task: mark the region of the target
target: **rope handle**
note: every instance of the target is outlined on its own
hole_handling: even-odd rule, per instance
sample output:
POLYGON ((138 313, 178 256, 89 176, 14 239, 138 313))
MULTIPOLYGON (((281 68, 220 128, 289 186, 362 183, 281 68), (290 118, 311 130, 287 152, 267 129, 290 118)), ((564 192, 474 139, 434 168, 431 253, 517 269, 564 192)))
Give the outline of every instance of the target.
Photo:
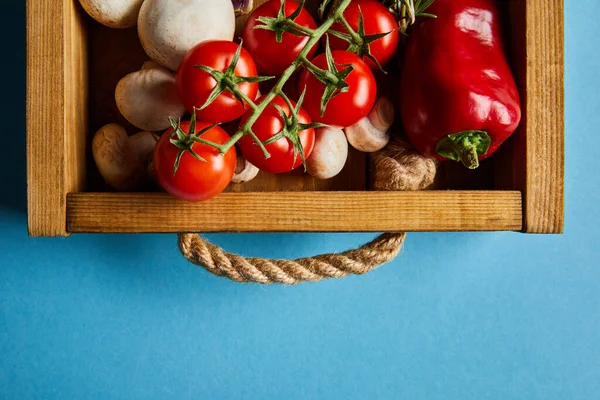
POLYGON ((290 260, 253 258, 247 258, 227 252, 217 246, 210 243, 196 234, 179 234, 179 247, 184 257, 192 263, 205 268, 210 272, 218 276, 226 277, 238 282, 256 282, 266 284, 280 283, 290 285, 297 284, 304 281, 315 282, 330 278, 341 278, 352 274, 359 275, 364 274, 395 258, 401 249, 406 237, 406 233, 386 233, 357 249, 349 250, 339 254, 324 254, 313 257, 290 260))
MULTIPOLYGON (((238 282, 255 282, 265 284, 277 283, 291 285, 300 283, 304 281, 313 282, 331 278, 342 278, 347 276, 364 274, 395 258, 400 252, 406 237, 406 233, 385 233, 357 249, 349 250, 339 254, 324 254, 313 257, 290 260, 247 258, 227 252, 217 246, 210 243, 196 234, 186 233, 178 235, 180 251, 187 260, 218 276, 225 277, 238 282)), ((381 152, 375 153, 374 158, 376 168, 375 187, 379 190, 419 190, 432 185, 436 172, 436 162, 420 155, 412 149, 407 141, 397 140, 381 152)))

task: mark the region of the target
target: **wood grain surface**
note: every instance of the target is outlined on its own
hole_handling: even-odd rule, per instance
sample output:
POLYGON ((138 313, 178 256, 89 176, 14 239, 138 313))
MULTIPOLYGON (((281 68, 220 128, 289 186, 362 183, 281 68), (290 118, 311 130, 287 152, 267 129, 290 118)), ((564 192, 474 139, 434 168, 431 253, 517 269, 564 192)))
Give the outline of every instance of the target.
POLYGON ((83 190, 85 178, 85 156, 87 116, 87 41, 85 21, 79 9, 79 4, 70 0, 52 2, 36 0, 28 0, 26 4, 27 10, 27 90, 27 169, 28 191, 28 229, 31 236, 49 236, 66 235, 66 193, 83 190))
POLYGON ((523 118, 519 131, 515 136, 512 149, 506 149, 512 156, 504 159, 504 163, 499 173, 503 175, 503 187, 507 186, 507 177, 512 188, 522 190, 524 199, 524 231, 530 233, 562 233, 564 228, 564 43, 563 0, 516 0, 509 3, 511 47, 512 59, 521 91, 523 106, 523 118))
MULTIPOLYGON (((55 2, 27 0, 27 147, 29 230, 31 235, 65 235, 71 232, 285 231, 494 230, 523 230, 527 232, 552 233, 562 232, 564 223, 563 16, 563 0, 516 0, 500 4, 507 5, 509 50, 522 95, 524 114, 523 122, 515 137, 477 171, 467 171, 451 163, 445 163, 439 172, 434 188, 460 190, 411 193, 377 193, 365 191, 369 186, 369 164, 367 155, 352 151, 343 174, 331 180, 317 181, 299 171, 277 176, 261 173, 257 179, 244 185, 232 185, 216 199, 202 204, 183 203, 160 193, 121 194, 92 192, 109 190, 93 165, 89 148, 92 135, 103 123, 120 122, 133 134, 137 131, 120 116, 114 102, 114 88, 121 77, 139 68, 147 58, 138 41, 135 29, 113 30, 101 26, 85 15, 77 1, 63 0, 55 2)), ((384 90, 395 87, 392 81, 384 90)))
POLYGON ((288 192, 275 195, 271 193, 224 193, 209 201, 201 203, 190 203, 177 200, 166 194, 136 194, 76 193, 68 195, 68 228, 69 232, 231 232, 295 232, 394 231, 487 231, 520 230, 522 226, 521 195, 519 191, 424 191, 420 192, 288 192))

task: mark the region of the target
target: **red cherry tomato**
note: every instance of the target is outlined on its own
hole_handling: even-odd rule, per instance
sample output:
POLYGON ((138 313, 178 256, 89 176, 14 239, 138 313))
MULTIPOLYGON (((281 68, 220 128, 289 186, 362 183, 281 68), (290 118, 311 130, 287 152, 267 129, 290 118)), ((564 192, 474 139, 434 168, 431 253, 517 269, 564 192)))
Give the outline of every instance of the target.
MULTIPOLYGON (((220 155, 217 149, 201 143, 194 143, 191 148, 206 161, 198 160, 187 151, 182 155, 177 171, 173 174, 174 165, 180 149, 170 142, 170 138, 177 138, 172 127, 162 135, 155 148, 153 160, 156 176, 161 186, 170 194, 180 199, 194 202, 207 200, 221 193, 230 182, 233 176, 236 165, 236 153, 234 146, 224 155, 220 155)), ((203 133, 200 137, 217 144, 225 144, 229 139, 229 135, 219 127, 214 127, 203 133)), ((183 132, 189 134, 190 121, 182 121, 180 125, 183 132)), ((208 123, 198 121, 196 133, 210 126, 208 123)))
MULTIPOLYGON (((290 66, 309 40, 309 36, 301 36, 288 32, 283 33, 282 42, 277 42, 275 32, 262 29, 254 29, 258 25, 262 24, 256 19, 261 16, 268 17, 277 17, 282 0, 270 0, 258 7, 250 16, 243 30, 243 45, 249 51, 256 63, 257 67, 261 74, 272 75, 276 76, 281 75, 284 70, 290 66)), ((294 20, 295 23, 311 29, 317 29, 315 21, 304 8, 294 20)), ((286 0, 284 10, 286 16, 293 14, 300 4, 293 0, 286 0)), ((314 46, 307 55, 309 59, 314 56, 317 46, 314 46)))
MULTIPOLYGON (((392 58, 398 48, 399 38, 398 25, 394 16, 386 7, 376 0, 353 0, 344 12, 344 16, 354 31, 357 32, 358 28, 359 15, 362 12, 365 35, 371 35, 387 33, 387 35, 372 42, 369 45, 370 54, 383 66, 392 58)), ((328 34, 331 50, 347 50, 349 46, 348 42, 332 35, 328 34)), ((331 29, 343 33, 348 33, 347 29, 339 22, 333 24, 331 29)), ((367 56, 362 57, 371 69, 379 69, 375 62, 367 56)))
MULTIPOLYGON (((345 80, 349 87, 346 92, 339 93, 328 102, 325 112, 321 117, 321 101, 326 85, 320 81, 306 69, 301 72, 298 88, 298 94, 306 89, 305 97, 303 105, 309 114, 313 121, 321 122, 332 126, 345 128, 352 125, 368 115, 374 105, 377 94, 376 82, 372 72, 364 61, 354 53, 336 50, 331 52, 338 71, 348 67, 344 66, 352 64, 353 70, 345 80)), ((321 69, 327 69, 326 54, 320 54, 311 62, 321 69)))
MULTIPOLYGON (((230 65, 239 45, 229 41, 204 41, 192 48, 185 56, 177 72, 177 84, 180 96, 184 105, 189 112, 193 112, 194 107, 197 109, 196 114, 199 120, 216 123, 229 122, 242 116, 246 110, 243 104, 228 92, 223 92, 208 107, 198 111, 204 104, 217 84, 215 80, 209 73, 193 67, 200 65, 207 66, 222 72, 226 70, 230 65)), ((257 72, 256 66, 251 56, 246 50, 242 49, 239 60, 234 71, 235 76, 247 77, 256 76, 257 72)), ((252 100, 256 97, 259 84, 243 82, 237 86, 252 100)))
MULTIPOLYGON (((294 148, 292 142, 285 137, 265 146, 271 157, 266 160, 262 151, 250 136, 245 135, 238 143, 243 154, 249 162, 264 171, 277 174, 291 171, 303 164, 300 154, 294 155, 294 148)), ((290 110, 284 99, 278 96, 266 108, 253 125, 252 130, 259 139, 264 142, 281 132, 284 127, 284 123, 280 113, 272 104, 277 104, 283 109, 287 116, 291 115, 290 110)), ((315 137, 314 129, 310 128, 297 132, 304 151, 305 159, 309 157, 314 147, 315 137)), ((299 123, 310 125, 311 121, 307 112, 301 108, 298 114, 299 123)), ((252 113, 248 112, 242 119, 240 125, 244 125, 252 113)), ((291 104, 295 107, 296 103, 292 101, 291 104)), ((256 102, 261 103, 262 98, 256 102)))

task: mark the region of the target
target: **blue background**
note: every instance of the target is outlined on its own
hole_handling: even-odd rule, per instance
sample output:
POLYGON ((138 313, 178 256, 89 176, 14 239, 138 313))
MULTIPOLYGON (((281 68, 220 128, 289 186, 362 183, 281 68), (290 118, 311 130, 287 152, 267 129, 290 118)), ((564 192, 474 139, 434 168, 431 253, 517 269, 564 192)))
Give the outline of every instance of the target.
MULTIPOLYGON (((566 0, 566 233, 562 236, 529 236, 516 233, 478 233, 410 234, 403 253, 396 261, 366 276, 293 287, 238 284, 214 277, 184 262, 177 252, 175 235, 86 236, 54 239, 27 238, 24 109, 24 4, 0 5, 3 66, 9 79, 3 82, 3 134, 0 170, 2 181, 0 208, 0 398, 5 399, 319 399, 600 399, 600 274, 598 258, 599 229, 597 159, 600 148, 597 137, 600 121, 598 19, 600 4, 597 0, 566 0)), ((372 238, 372 234, 294 235, 212 235, 210 239, 232 251, 260 256, 293 257, 346 249, 372 238)))

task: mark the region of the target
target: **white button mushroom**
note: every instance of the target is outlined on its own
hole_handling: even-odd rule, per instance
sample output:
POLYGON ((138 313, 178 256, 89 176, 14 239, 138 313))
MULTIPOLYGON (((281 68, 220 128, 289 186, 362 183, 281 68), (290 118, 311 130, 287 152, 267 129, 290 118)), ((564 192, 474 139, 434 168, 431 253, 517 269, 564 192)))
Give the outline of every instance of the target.
POLYGON ((80 0, 81 5, 92 18, 103 25, 113 28, 129 28, 137 25, 138 15, 141 7, 144 0, 80 0))
POLYGON ((117 190, 124 191, 137 190, 149 182, 146 166, 158 139, 152 132, 141 132, 129 137, 124 128, 117 124, 108 124, 97 131, 92 142, 92 149, 93 157, 100 173, 108 184, 117 190))
POLYGON ((371 153, 382 149, 390 142, 390 134, 389 130, 394 121, 394 109, 393 105, 389 99, 382 97, 377 102, 367 117, 364 118, 354 125, 344 129, 349 143, 359 151, 371 153))
POLYGON ((328 179, 333 177, 340 173, 346 162, 348 155, 348 143, 345 135, 342 129, 331 127, 323 127, 315 130, 316 135, 314 148, 311 154, 306 161, 307 172, 312 176, 318 179, 328 179))
POLYGON ((164 66, 174 71, 176 70, 187 52, 198 43, 207 40, 232 40, 235 32, 235 13, 231 0, 146 0, 141 9, 138 21, 138 34, 143 47, 150 57, 164 66))
POLYGON ((160 131, 166 129, 170 126, 168 116, 177 119, 183 116, 186 112, 185 108, 181 101, 177 90, 175 74, 163 67, 144 69, 130 74, 121 79, 116 88, 115 99, 120 112, 131 124, 143 130, 152 131, 160 131))
POLYGON ((237 158, 235 171, 232 180, 233 183, 244 183, 250 181, 256 177, 259 171, 257 167, 247 161, 247 159, 241 155, 238 155, 237 158))

